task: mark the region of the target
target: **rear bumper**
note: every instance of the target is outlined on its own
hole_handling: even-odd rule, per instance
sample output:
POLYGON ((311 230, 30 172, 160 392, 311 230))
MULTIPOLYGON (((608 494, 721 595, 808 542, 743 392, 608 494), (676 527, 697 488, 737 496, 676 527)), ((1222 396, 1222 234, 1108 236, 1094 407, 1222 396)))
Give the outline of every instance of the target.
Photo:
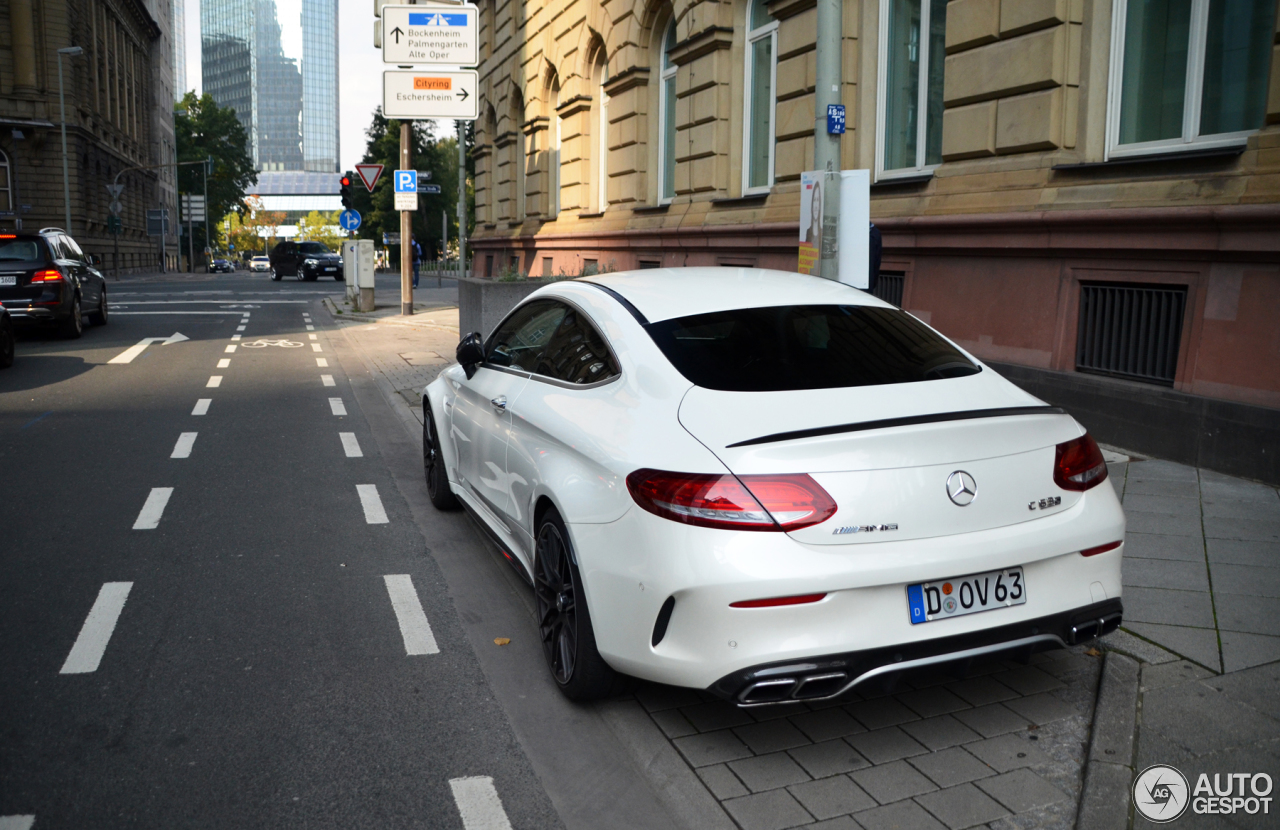
POLYGON ((744 706, 835 697, 863 683, 906 671, 963 662, 1000 653, 1027 653, 1074 645, 1114 631, 1121 623, 1123 611, 1121 599, 1116 598, 1060 613, 1010 624, 937 639, 890 645, 866 650, 817 656, 798 661, 766 663, 730 673, 708 687, 710 693, 744 706))
POLYGON ((24 307, 6 306, 15 326, 34 326, 55 323, 67 317, 70 312, 69 308, 65 308, 63 302, 56 305, 47 305, 24 307))

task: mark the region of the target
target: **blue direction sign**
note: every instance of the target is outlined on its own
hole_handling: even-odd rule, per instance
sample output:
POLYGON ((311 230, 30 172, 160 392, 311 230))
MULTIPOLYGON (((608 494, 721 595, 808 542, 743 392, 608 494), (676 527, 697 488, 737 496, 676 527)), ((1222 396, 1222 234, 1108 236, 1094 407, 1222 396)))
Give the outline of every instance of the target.
POLYGON ((417 191, 418 193, 427 194, 437 194, 441 193, 441 186, 432 184, 420 183, 419 182, 417 191))
POLYGON ((416 170, 396 170, 394 177, 394 193, 416 193, 418 189, 418 174, 416 170))
POLYGON ((351 231, 357 230, 361 223, 361 214, 357 211, 348 209, 342 212, 339 218, 339 223, 344 230, 351 231))

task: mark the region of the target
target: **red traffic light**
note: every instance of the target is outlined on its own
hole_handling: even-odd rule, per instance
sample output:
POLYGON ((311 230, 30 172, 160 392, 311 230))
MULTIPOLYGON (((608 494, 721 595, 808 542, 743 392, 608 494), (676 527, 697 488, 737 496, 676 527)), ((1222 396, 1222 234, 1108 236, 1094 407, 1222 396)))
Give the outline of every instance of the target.
POLYGON ((342 187, 349 187, 352 183, 351 177, 344 176, 340 179, 340 183, 342 187))

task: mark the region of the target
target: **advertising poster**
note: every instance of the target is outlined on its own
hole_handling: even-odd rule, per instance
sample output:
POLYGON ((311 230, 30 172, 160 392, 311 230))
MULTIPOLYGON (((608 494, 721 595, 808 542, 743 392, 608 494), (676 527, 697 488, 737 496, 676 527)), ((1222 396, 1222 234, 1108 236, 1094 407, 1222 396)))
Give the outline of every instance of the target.
POLYGON ((821 171, 802 172, 801 208, 799 230, 798 271, 803 274, 820 275, 820 259, 823 209, 822 200, 822 191, 823 175, 821 171))

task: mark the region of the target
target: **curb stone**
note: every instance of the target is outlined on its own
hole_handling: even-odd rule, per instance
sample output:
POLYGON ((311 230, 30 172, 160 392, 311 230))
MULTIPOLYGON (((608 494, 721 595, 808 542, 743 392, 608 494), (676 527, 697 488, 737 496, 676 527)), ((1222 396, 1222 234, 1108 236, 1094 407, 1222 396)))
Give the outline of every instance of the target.
POLYGON ((1130 824, 1130 787, 1134 774, 1140 665, 1137 660, 1114 651, 1107 651, 1100 679, 1077 822, 1077 830, 1125 830, 1130 824))

